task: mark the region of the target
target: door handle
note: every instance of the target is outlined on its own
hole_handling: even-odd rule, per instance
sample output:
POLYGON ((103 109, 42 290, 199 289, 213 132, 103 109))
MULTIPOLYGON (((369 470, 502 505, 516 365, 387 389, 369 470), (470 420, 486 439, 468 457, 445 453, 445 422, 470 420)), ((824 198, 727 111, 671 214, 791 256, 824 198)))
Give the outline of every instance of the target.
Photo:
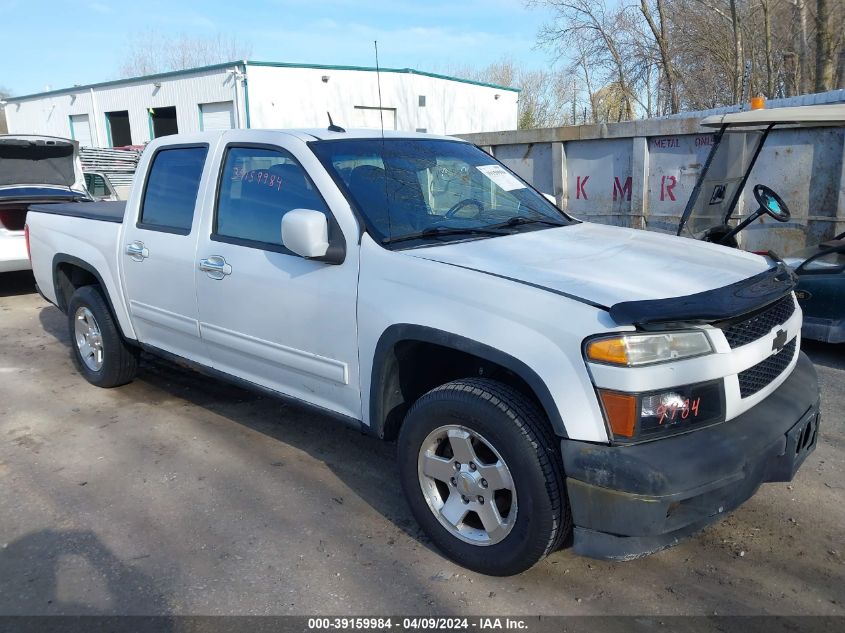
POLYGON ((149 257, 149 250, 145 247, 143 242, 139 241, 134 241, 126 246, 126 254, 133 260, 139 262, 143 261, 145 258, 149 257))
POLYGON ((207 273, 209 277, 216 280, 220 280, 232 273, 232 268, 222 256, 213 255, 205 259, 201 259, 199 262, 199 269, 207 273))

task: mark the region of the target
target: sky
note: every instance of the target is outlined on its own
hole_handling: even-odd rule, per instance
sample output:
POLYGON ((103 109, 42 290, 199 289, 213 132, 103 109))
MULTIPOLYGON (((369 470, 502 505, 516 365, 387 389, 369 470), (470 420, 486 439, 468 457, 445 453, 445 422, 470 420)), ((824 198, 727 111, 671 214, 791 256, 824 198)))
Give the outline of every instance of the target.
POLYGON ((378 40, 380 64, 384 67, 408 67, 435 72, 464 67, 482 67, 506 57, 533 69, 550 66, 549 52, 535 48, 537 30, 550 15, 543 9, 526 8, 523 0, 244 0, 204 0, 200 2, 150 0, 98 1, 0 0, 0 60, 0 87, 18 95, 115 79, 133 37, 150 30, 167 34, 198 36, 232 35, 252 47, 251 60, 374 66, 373 40, 378 40))

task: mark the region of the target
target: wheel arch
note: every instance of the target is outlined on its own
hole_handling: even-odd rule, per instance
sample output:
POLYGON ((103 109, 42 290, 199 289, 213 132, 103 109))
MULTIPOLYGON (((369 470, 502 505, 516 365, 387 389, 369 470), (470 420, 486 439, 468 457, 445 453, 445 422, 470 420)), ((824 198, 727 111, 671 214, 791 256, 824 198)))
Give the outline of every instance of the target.
POLYGON ((500 350, 472 339, 434 328, 412 324, 394 324, 383 332, 376 345, 373 359, 369 395, 369 419, 371 432, 384 439, 395 439, 405 413, 416 398, 432 388, 458 378, 468 377, 460 372, 472 366, 483 372, 497 372, 500 379, 520 389, 535 400, 547 417, 556 435, 567 438, 565 425, 549 388, 540 376, 524 362, 500 350), (446 360, 451 362, 432 369, 427 355, 434 353, 446 354, 446 360), (423 371, 416 372, 420 359, 423 371), (416 371, 409 372, 411 365, 416 371))
POLYGON ((71 296, 76 289, 85 285, 98 285, 102 293, 111 314, 122 336, 129 341, 135 338, 127 335, 122 326, 121 321, 113 303, 108 288, 101 275, 94 266, 79 258, 65 253, 58 253, 53 256, 52 269, 53 286, 56 299, 56 305, 61 311, 66 313, 71 296))

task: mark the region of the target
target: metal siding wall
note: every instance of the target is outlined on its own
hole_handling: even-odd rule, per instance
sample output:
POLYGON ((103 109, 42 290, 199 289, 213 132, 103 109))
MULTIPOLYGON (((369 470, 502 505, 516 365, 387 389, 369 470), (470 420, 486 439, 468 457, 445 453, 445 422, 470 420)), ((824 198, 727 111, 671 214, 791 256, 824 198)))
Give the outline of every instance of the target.
POLYGON ((14 134, 39 134, 71 138, 71 133, 69 116, 76 114, 88 114, 93 136, 93 120, 89 90, 83 90, 77 93, 54 95, 46 97, 17 102, 10 101, 5 108, 9 133, 14 134))
POLYGON ((500 148, 495 157, 524 179, 542 191, 549 192, 553 191, 552 172, 547 168, 551 163, 551 144, 544 143, 527 144, 504 146, 500 148))
POLYGON ((177 111, 177 122, 180 133, 199 131, 199 104, 235 100, 234 77, 224 69, 162 78, 129 82, 92 89, 96 108, 92 107, 90 89, 82 88, 78 91, 32 98, 19 102, 10 102, 6 107, 10 133, 46 134, 70 138, 69 114, 88 114, 95 145, 103 147, 109 144, 105 112, 128 110, 133 144, 143 144, 151 139, 147 108, 175 106, 177 111))
MULTIPOLYGON (((328 124, 326 112, 330 112, 337 125, 352 127, 357 119, 354 106, 379 107, 377 75, 372 71, 296 68, 248 65, 250 117, 252 127, 284 128, 299 127, 324 127, 328 124), (321 81, 323 76, 329 76, 328 82, 321 81)), ((408 73, 381 72, 382 107, 396 109, 396 128, 409 132, 424 127, 429 133, 450 134, 468 131, 489 131, 515 126, 517 121, 516 92, 408 73), (426 95, 426 107, 418 107, 419 95, 426 95)))
POLYGON ((603 139, 596 142, 584 141, 575 141, 566 146, 568 206, 577 217, 587 220, 616 225, 640 227, 640 218, 633 217, 631 212, 632 162, 631 141, 618 139, 608 140, 603 139))

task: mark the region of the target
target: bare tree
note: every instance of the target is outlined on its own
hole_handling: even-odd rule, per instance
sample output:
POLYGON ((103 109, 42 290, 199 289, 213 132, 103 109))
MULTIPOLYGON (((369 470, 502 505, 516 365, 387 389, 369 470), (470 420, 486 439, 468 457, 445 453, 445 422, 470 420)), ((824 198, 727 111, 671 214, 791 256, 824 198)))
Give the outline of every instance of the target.
POLYGON ((797 90, 799 94, 806 94, 809 90, 809 73, 808 66, 809 52, 807 22, 807 9, 806 0, 791 0, 793 7, 793 14, 796 26, 793 32, 794 36, 794 46, 798 51, 798 65, 796 69, 797 77, 797 90))
POLYGON ((733 98, 734 102, 739 101, 742 97, 742 79, 744 72, 742 37, 741 15, 737 8, 737 0, 729 0, 732 30, 733 32, 735 71, 733 98))
POLYGON ((553 52, 558 60, 565 60, 572 75, 588 86, 589 101, 581 97, 581 105, 588 107, 594 121, 638 115, 649 116, 742 103, 750 94, 762 94, 770 98, 827 90, 845 83, 845 0, 617 0, 525 0, 528 6, 541 6, 550 11, 552 19, 540 29, 537 43, 553 52))
POLYGON ((626 7, 610 7, 606 0, 529 0, 528 6, 545 6, 553 12, 552 20, 541 27, 538 37, 538 44, 557 53, 559 58, 565 57, 568 52, 566 45, 574 39, 583 39, 595 56, 590 62, 597 68, 601 68, 606 75, 604 83, 615 83, 622 96, 622 107, 619 112, 619 120, 633 118, 633 91, 629 76, 629 60, 626 54, 625 28, 629 20, 626 7))
POLYGON ((832 89, 834 80, 834 60, 831 27, 831 7, 828 0, 817 0, 816 7, 816 58, 815 87, 816 93, 832 89))
POLYGON ((647 0, 640 0, 640 9, 649 27, 660 54, 663 78, 665 82, 671 113, 677 113, 680 108, 680 101, 676 86, 676 72, 670 46, 666 15, 666 0, 653 0, 653 5, 656 10, 657 20, 653 17, 652 4, 647 0))
POLYGON ((567 73, 546 70, 530 69, 517 65, 513 60, 505 58, 484 68, 454 67, 447 69, 447 73, 451 75, 520 89, 518 115, 518 128, 525 129, 557 126, 572 122, 569 116, 570 107, 574 100, 572 81, 567 73))
POLYGON ((164 34, 151 30, 147 30, 133 39, 130 43, 127 53, 118 71, 121 77, 130 77, 153 74, 245 59, 251 54, 251 46, 243 43, 233 36, 229 37, 220 34, 208 37, 189 36, 184 34, 176 36, 164 34))
POLYGON ((770 98, 774 96, 775 88, 774 66, 772 48, 772 34, 770 14, 770 0, 760 0, 763 14, 764 28, 765 51, 766 71, 766 96, 770 98))
POLYGON ((845 89, 845 47, 841 47, 839 54, 839 61, 837 73, 837 81, 836 86, 840 89, 845 89))

